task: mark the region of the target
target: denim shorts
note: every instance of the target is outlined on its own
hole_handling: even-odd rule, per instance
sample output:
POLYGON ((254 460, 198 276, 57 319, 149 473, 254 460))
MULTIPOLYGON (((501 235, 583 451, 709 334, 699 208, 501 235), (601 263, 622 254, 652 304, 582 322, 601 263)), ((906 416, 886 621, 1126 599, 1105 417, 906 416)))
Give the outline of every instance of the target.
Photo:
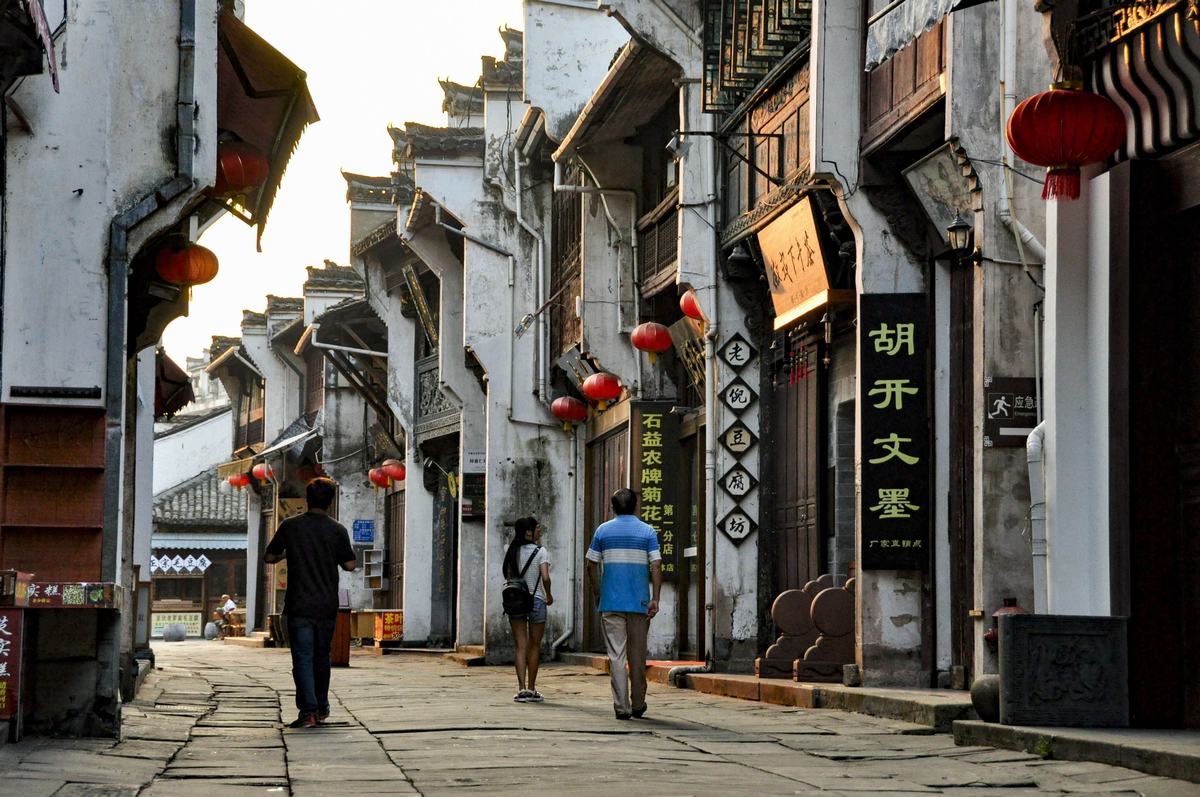
POLYGON ((511 615, 510 619, 514 621, 526 621, 535 624, 547 622, 547 607, 545 602, 542 598, 534 596, 534 608, 530 613, 522 615, 511 615))

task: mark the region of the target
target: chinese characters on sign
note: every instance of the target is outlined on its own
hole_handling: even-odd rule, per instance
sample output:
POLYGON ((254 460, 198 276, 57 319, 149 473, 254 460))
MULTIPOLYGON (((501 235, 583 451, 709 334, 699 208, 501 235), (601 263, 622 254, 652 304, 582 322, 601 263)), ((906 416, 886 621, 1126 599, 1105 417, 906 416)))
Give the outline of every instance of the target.
POLYGON ((783 329, 798 318, 825 303, 830 287, 822 239, 811 198, 804 198, 769 224, 757 236, 764 261, 776 317, 775 330, 783 329))
POLYGON ((738 421, 721 435, 721 441, 724 448, 736 457, 740 457, 752 448, 757 442, 756 436, 742 422, 738 421))
POLYGON ((983 444, 985 448, 996 447, 1025 447, 1029 435, 1037 424, 1038 408, 1036 379, 1032 378, 999 378, 985 377, 984 384, 986 399, 983 444))
POLYGON ((631 407, 630 430, 631 456, 631 486, 640 495, 639 514, 642 520, 657 530, 662 558, 662 574, 665 581, 675 581, 686 528, 679 499, 678 483, 681 466, 679 459, 679 417, 671 412, 672 402, 635 402, 631 407))
POLYGON ((721 394, 722 401, 730 410, 739 415, 751 406, 757 397, 753 390, 739 377, 731 381, 721 394))
POLYGON ((0 720, 8 720, 16 717, 19 710, 19 698, 21 682, 23 611, 19 609, 0 610, 0 720))
POLYGON ((759 484, 752 474, 740 465, 735 465, 720 481, 721 486, 735 499, 740 500, 750 493, 759 484))
POLYGON ((400 641, 403 637, 403 611, 377 611, 375 615, 375 641, 400 641))
POLYGON ((866 294, 861 296, 859 325, 861 361, 860 401, 862 408, 862 569, 924 569, 929 561, 930 481, 931 451, 928 414, 929 400, 927 305, 925 294, 866 294))
POLYGON ((734 509, 718 524, 718 528, 734 542, 738 544, 757 529, 756 523, 741 509, 734 509))
POLYGON ((739 371, 751 361, 756 353, 740 334, 735 333, 721 348, 719 354, 723 362, 733 370, 739 371))

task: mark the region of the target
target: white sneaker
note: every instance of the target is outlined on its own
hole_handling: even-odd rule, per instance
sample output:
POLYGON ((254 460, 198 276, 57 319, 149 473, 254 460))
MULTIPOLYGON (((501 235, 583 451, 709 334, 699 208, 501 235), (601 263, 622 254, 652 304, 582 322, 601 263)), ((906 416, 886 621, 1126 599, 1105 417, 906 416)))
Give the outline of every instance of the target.
POLYGON ((530 702, 531 697, 534 693, 527 689, 521 689, 513 698, 515 702, 530 702))
POLYGON ((544 697, 537 690, 533 690, 526 699, 525 702, 536 703, 540 703, 544 702, 544 697))

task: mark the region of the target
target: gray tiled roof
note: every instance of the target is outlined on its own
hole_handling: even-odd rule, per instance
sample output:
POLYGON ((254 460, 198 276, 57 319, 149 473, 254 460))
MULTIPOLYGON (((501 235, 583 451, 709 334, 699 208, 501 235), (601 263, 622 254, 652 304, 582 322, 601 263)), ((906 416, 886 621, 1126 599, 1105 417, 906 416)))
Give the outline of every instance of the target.
POLYGON ((153 523, 156 528, 196 528, 201 527, 211 530, 218 530, 222 528, 246 530, 246 500, 244 492, 225 486, 217 475, 215 468, 211 468, 176 486, 163 491, 154 497, 153 510, 153 523))
POLYGON ((231 412, 231 407, 228 402, 221 405, 201 410, 178 414, 170 419, 156 422, 154 435, 156 439, 190 428, 213 418, 231 412))
POLYGON ((323 268, 310 266, 306 268, 308 276, 304 286, 306 292, 311 289, 362 289, 364 285, 363 280, 351 266, 340 266, 332 261, 326 260, 323 268))

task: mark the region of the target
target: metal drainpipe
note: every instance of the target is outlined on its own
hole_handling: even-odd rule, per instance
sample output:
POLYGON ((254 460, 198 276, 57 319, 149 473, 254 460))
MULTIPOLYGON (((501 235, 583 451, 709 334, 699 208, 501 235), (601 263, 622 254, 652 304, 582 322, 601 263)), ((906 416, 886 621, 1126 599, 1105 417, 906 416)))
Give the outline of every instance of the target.
POLYGON ((578 555, 580 532, 578 514, 579 500, 578 493, 579 471, 579 431, 572 432, 572 513, 572 533, 571 580, 569 593, 570 599, 570 609, 567 614, 568 626, 560 636, 551 645, 551 659, 557 659, 558 650, 574 633, 577 606, 575 598, 580 579, 578 574, 580 565, 578 555))
MULTIPOLYGON (((122 479, 121 466, 124 420, 127 323, 127 295, 129 271, 129 234, 137 226, 194 185, 195 112, 194 89, 196 0, 180 0, 179 65, 177 96, 177 118, 176 175, 114 218, 110 225, 108 260, 108 279, 106 347, 105 408, 106 416, 105 467, 101 581, 118 581, 119 573, 116 558, 118 543, 122 479)), ((132 540, 123 541, 126 548, 132 548, 132 540)))
POLYGON ((326 350, 342 352, 367 356, 387 358, 387 352, 383 352, 318 342, 317 337, 320 326, 319 322, 311 325, 312 333, 309 339, 309 343, 316 348, 326 350))
MULTIPOLYGON (((521 160, 519 150, 514 146, 513 154, 515 173, 515 202, 517 223, 537 242, 537 250, 535 279, 536 307, 540 309, 545 301, 545 236, 526 221, 523 215, 523 208, 521 174, 521 160)), ((547 375, 547 350, 544 313, 538 313, 536 317, 537 379, 537 388, 539 400, 544 404, 548 402, 547 375)))
POLYGON ((1030 434, 1027 439, 1027 461, 1031 495, 1030 518, 1030 531, 1033 566, 1034 598, 1034 612, 1038 614, 1046 613, 1048 609, 1047 574, 1046 502, 1044 472, 1044 441, 1047 422, 1041 421, 1030 434))

